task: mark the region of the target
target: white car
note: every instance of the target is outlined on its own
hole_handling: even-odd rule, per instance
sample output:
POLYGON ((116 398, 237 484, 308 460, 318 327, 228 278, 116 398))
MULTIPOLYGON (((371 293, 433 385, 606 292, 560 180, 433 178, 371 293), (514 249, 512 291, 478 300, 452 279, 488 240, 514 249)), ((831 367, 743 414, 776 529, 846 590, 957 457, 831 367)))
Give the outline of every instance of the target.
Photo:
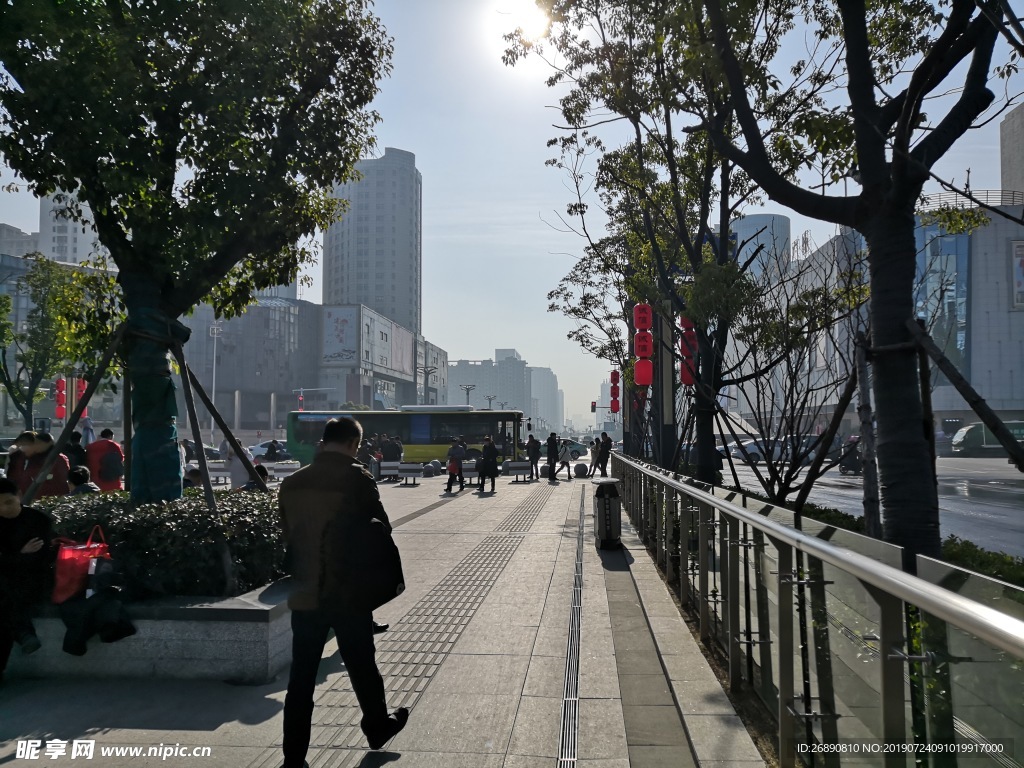
MULTIPOLYGON (((249 446, 249 450, 255 459, 263 459, 266 453, 268 448, 273 441, 269 440, 255 445, 249 446)), ((291 456, 287 451, 287 446, 286 441, 278 440, 279 450, 279 458, 287 458, 291 456)))
POLYGON ((732 448, 731 454, 732 458, 752 464, 756 464, 768 457, 774 463, 780 460, 782 453, 782 446, 780 441, 770 440, 748 440, 732 448))

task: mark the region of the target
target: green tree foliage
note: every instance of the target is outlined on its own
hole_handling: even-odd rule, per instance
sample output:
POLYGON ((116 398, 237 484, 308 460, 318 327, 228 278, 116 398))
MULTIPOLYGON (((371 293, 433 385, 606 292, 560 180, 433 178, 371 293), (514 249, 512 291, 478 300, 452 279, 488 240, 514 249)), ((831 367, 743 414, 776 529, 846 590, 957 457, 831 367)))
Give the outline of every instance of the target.
POLYGON ((62 308, 67 305, 80 303, 80 289, 75 277, 75 270, 46 259, 37 253, 24 257, 31 265, 25 274, 16 281, 16 293, 27 298, 31 306, 21 328, 16 328, 12 319, 12 300, 9 294, 0 296, 0 383, 7 391, 10 401, 23 416, 26 429, 32 429, 34 404, 45 397, 47 390, 41 387, 42 383, 60 373, 64 364, 74 360, 74 355, 65 341, 67 324, 62 308))
POLYGON ((127 0, 123 2, 51 3, 16 2, 0 5, 0 153, 37 194, 71 191, 64 199, 71 218, 83 216, 83 202, 117 272, 129 326, 122 354, 133 385, 133 499, 141 503, 180 496, 175 405, 167 351, 187 340, 188 331, 177 319, 205 300, 223 317, 242 312, 256 289, 289 283, 314 256, 302 240, 337 217, 341 208, 330 196, 334 184, 351 178, 353 166, 372 144, 372 130, 379 117, 369 107, 379 80, 390 71, 391 41, 375 16, 359 0, 202 0, 183 4, 174 0, 127 0))

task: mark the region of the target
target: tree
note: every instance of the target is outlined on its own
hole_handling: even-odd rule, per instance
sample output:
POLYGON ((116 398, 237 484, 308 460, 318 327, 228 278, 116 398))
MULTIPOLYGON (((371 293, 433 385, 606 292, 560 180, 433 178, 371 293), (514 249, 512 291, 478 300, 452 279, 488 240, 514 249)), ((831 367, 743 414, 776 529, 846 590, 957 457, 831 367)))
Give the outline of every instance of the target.
MULTIPOLYGON (((675 126, 688 95, 675 98, 661 29, 675 14, 675 2, 660 0, 638 10, 623 2, 545 2, 554 23, 548 44, 561 54, 547 83, 569 89, 559 102, 567 133, 549 143, 560 147, 561 159, 550 161, 568 172, 578 196, 568 207, 568 216, 576 218, 592 253, 600 256, 603 249, 586 227, 588 180, 582 166, 591 154, 599 157, 592 182, 609 223, 613 244, 627 252, 629 261, 622 271, 630 301, 650 301, 660 317, 657 354, 662 365, 673 365, 675 319, 688 311, 683 285, 734 260, 728 238, 719 238, 712 229, 712 219, 724 233, 742 206, 757 194, 743 173, 716 153, 704 134, 681 134, 675 126)), ((698 479, 713 482, 717 466, 714 439, 714 401, 720 387, 721 361, 729 333, 729 298, 721 294, 723 302, 709 317, 714 324, 697 324, 700 385, 695 389, 698 452, 696 463, 698 479)), ((505 61, 510 64, 529 54, 544 55, 543 47, 511 32, 505 61)), ((665 468, 673 464, 673 452, 662 433, 653 440, 656 458, 665 468)), ((674 394, 657 392, 651 407, 674 408, 674 394)), ((756 47, 774 48, 773 41, 761 41, 756 47)))
POLYGON ((561 104, 579 115, 587 104, 576 95, 581 86, 601 91, 612 115, 639 114, 652 99, 672 110, 676 120, 665 136, 671 143, 688 134, 703 133, 719 155, 743 170, 767 197, 802 214, 862 232, 868 244, 869 311, 878 430, 878 458, 886 540, 904 547, 904 567, 913 572, 916 554, 938 556, 940 545, 937 494, 927 442, 916 358, 906 322, 914 317, 915 207, 937 161, 980 119, 996 99, 988 84, 991 77, 1011 77, 1017 72, 1017 58, 995 65, 992 58, 1009 6, 997 0, 768 0, 762 3, 736 3, 723 0, 635 3, 628 0, 544 0, 552 21, 551 42, 566 58, 554 84, 567 79, 577 85, 561 104), (614 46, 602 45, 609 18, 629 32, 614 46), (795 61, 782 44, 791 32, 806 55, 795 61), (809 189, 800 183, 801 174, 821 181, 821 188, 809 189), (861 188, 853 194, 845 193, 848 178, 861 188))
POLYGON ((215 0, 182 4, 174 0, 115 3, 8 3, 0 7, 0 154, 38 195, 61 192, 70 218, 89 216, 114 264, 126 311, 128 331, 122 353, 133 387, 132 499, 141 503, 180 496, 175 404, 168 351, 188 340, 188 329, 177 320, 201 301, 210 301, 219 317, 242 312, 257 289, 290 282, 314 256, 302 239, 337 218, 341 206, 331 198, 332 185, 351 177, 354 164, 372 144, 371 130, 379 118, 368 107, 390 65, 391 42, 378 20, 357 0, 253 0, 244 4, 215 0))
POLYGON ((904 547, 904 567, 913 572, 917 553, 937 557, 940 549, 938 505, 933 464, 928 450, 916 356, 906 322, 914 317, 915 243, 915 208, 935 164, 993 103, 995 96, 988 87, 1003 8, 997 3, 968 0, 896 2, 885 0, 842 0, 832 3, 774 2, 752 21, 760 32, 789 25, 802 15, 820 47, 792 68, 793 80, 785 87, 776 75, 783 69, 773 60, 754 60, 732 40, 737 16, 722 0, 703 0, 702 66, 711 108, 700 117, 718 151, 745 169, 772 199, 805 215, 857 229, 867 240, 871 296, 869 308, 877 421, 877 450, 885 540, 904 547), (790 177, 795 164, 836 185, 848 173, 861 188, 859 194, 823 194, 803 188, 790 177), (727 132, 721 114, 735 115, 741 136, 727 132), (948 106, 935 97, 947 92, 955 93, 948 106), (789 160, 782 168, 779 156, 789 160))
POLYGON ((41 254, 32 254, 23 258, 32 264, 26 273, 16 281, 18 293, 27 297, 31 305, 22 328, 15 328, 11 319, 12 301, 9 295, 0 296, 0 382, 7 391, 12 404, 23 416, 26 429, 32 429, 34 404, 45 397, 46 393, 41 387, 42 382, 58 374, 64 364, 72 360, 69 350, 62 342, 65 319, 61 309, 66 303, 73 302, 79 293, 72 269, 46 259, 41 254))

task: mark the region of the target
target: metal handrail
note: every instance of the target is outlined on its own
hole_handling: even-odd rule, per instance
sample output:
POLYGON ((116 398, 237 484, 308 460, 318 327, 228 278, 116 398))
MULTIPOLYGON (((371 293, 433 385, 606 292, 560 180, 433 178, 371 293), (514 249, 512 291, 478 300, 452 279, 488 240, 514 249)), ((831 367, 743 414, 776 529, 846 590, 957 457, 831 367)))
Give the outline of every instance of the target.
POLYGON ((1019 658, 1024 658, 1024 622, 914 576, 855 552, 831 545, 797 530, 781 525, 678 480, 661 470, 652 469, 620 454, 615 457, 676 490, 714 507, 763 532, 769 536, 848 573, 859 579, 924 610, 1019 658))

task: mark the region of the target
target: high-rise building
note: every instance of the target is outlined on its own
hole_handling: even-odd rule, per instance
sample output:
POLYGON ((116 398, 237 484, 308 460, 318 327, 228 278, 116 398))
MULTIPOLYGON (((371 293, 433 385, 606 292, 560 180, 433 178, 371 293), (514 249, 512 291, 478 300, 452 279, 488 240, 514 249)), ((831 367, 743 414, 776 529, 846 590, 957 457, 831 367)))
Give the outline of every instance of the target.
POLYGON ((11 225, 0 223, 0 254, 17 257, 38 251, 39 233, 27 233, 11 225))
POLYGON ((421 232, 422 178, 415 166, 415 154, 388 146, 382 158, 362 160, 355 166, 363 178, 336 186, 334 196, 349 201, 349 207, 342 219, 329 227, 324 236, 323 284, 323 301, 325 305, 365 305, 418 335, 422 330, 422 241, 421 232))
POLYGON ((549 429, 559 429, 564 422, 563 414, 559 408, 558 381, 556 374, 549 368, 531 366, 527 368, 530 380, 533 405, 529 414, 537 422, 547 425, 549 429))
POLYGON ((91 213, 87 205, 82 203, 83 221, 75 221, 59 214, 65 207, 53 194, 40 199, 38 250, 43 256, 51 260, 75 264, 88 260, 103 248, 99 244, 97 233, 90 223, 91 213))
MULTIPOLYGON (((1006 114, 1000 124, 1000 137, 1001 187, 1004 192, 1024 192, 1024 154, 1019 150, 1024 144, 1024 105, 1020 105, 1006 114)), ((1016 200, 1011 201, 1018 204, 1016 200)))
POLYGON ((505 403, 504 408, 523 411, 526 415, 530 415, 532 399, 529 369, 519 353, 511 349, 495 349, 495 360, 466 360, 450 361, 448 365, 448 402, 455 404, 468 404, 480 408, 501 408, 500 403, 505 403), (493 396, 489 407, 487 396, 493 396))

